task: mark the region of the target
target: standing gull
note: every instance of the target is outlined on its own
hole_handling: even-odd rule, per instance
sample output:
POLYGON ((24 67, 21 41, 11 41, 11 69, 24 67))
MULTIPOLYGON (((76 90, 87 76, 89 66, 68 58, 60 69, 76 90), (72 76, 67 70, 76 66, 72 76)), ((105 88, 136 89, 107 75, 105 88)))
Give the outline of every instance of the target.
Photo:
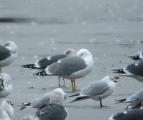
POLYGON ((83 77, 90 73, 94 65, 94 63, 92 55, 90 51, 86 49, 81 49, 77 52, 77 56, 72 56, 61 59, 47 67, 46 69, 40 72, 36 73, 36 75, 44 76, 48 75, 49 76, 61 76, 63 77, 71 80, 72 88, 73 91, 77 90, 76 89, 75 79, 83 77))
POLYGON ((10 64, 14 61, 17 56, 17 44, 16 46, 15 42, 11 41, 6 41, 8 42, 4 42, 4 43, 0 45, 0 71, 1 73, 1 68, 6 66, 10 64))
POLYGON ((126 67, 122 69, 114 69, 113 71, 114 73, 118 73, 123 76, 132 77, 141 82, 143 82, 143 60, 142 60, 137 63, 130 64, 126 67))
POLYGON ((129 110, 122 112, 120 112, 114 115, 112 115, 107 119, 110 120, 143 120, 143 110, 141 109, 131 109, 133 110, 129 110))
POLYGON ((143 106, 143 89, 142 89, 138 91, 134 94, 126 98, 118 100, 116 100, 118 104, 119 103, 123 103, 121 102, 125 103, 129 103, 129 104, 126 108, 126 109, 130 109, 139 108, 143 107, 142 104, 143 106))
MULTIPOLYGON (((26 64, 21 66, 25 68, 38 69, 43 70, 48 66, 54 63, 55 62, 56 62, 61 59, 66 58, 64 57, 75 56, 76 54, 76 50, 74 49, 69 48, 65 50, 63 54, 59 54, 55 55, 42 58, 38 60, 33 64, 26 64)), ((60 81, 61 77, 59 76, 58 75, 59 81, 59 87, 60 85, 60 81)), ((65 81, 63 77, 64 83, 65 86, 65 81)))
POLYGON ((12 84, 10 84, 11 78, 8 74, 4 73, 0 73, 0 98, 2 98, 6 97, 12 92, 13 88, 12 84))
POLYGON ((80 100, 91 99, 98 101, 100 101, 100 107, 104 106, 103 105, 102 103, 102 99, 103 99, 111 95, 113 92, 115 88, 115 84, 116 85, 113 77, 109 76, 105 76, 102 80, 99 80, 95 82, 82 91, 81 93, 76 95, 76 94, 71 96, 71 97, 74 96, 78 96, 72 101, 70 102, 82 101, 80 100))
POLYGON ((37 110, 36 114, 36 118, 35 119, 37 120, 37 118, 40 120, 65 120, 67 117, 67 112, 64 106, 63 105, 63 101, 65 100, 66 96, 65 92, 60 88, 56 88, 58 89, 54 89, 54 90, 47 93, 43 96, 32 101, 28 103, 23 104, 21 108, 21 110, 28 107, 36 108, 37 110))

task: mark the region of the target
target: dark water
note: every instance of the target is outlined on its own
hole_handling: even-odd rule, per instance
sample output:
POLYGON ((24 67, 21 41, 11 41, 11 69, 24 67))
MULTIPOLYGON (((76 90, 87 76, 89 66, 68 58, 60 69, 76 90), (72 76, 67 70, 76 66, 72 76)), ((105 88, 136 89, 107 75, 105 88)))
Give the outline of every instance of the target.
MULTIPOLYGON (((31 71, 26 69, 22 69, 20 65, 34 62, 39 57, 63 52, 67 48, 76 48, 74 49, 87 48, 92 52, 95 60, 95 66, 92 73, 88 75, 88 76, 77 81, 78 88, 81 89, 92 82, 102 78, 106 75, 112 75, 111 70, 114 68, 123 67, 132 62, 134 62, 128 59, 129 54, 130 55, 136 54, 137 51, 142 49, 143 43, 143 18, 142 9, 143 1, 139 0, 93 0, 76 0, 72 1, 64 0, 12 0, 0 0, 0 41, 12 40, 17 43, 19 56, 14 64, 4 69, 4 72, 8 73, 12 76, 13 80, 12 82, 15 89, 10 97, 15 102, 15 114, 12 120, 19 120, 26 114, 32 114, 33 110, 29 109, 23 111, 19 111, 19 105, 23 102, 28 101, 41 95, 47 91, 57 87, 57 77, 37 78, 32 75, 35 71, 31 71), (31 87, 32 85, 35 89, 29 89, 26 87, 31 87), (47 90, 42 90, 43 88, 47 88, 47 90)), ((106 106, 102 109, 99 108, 99 103, 95 101, 89 100, 78 103, 70 104, 69 99, 65 102, 69 115, 69 120, 88 120, 86 119, 95 120, 105 120, 112 114, 123 110, 123 108, 127 105, 121 104, 122 105, 114 104, 114 100, 127 96, 142 88, 143 84, 131 78, 126 78, 122 77, 113 95, 103 101, 106 106)), ((70 81, 67 81, 68 90, 70 90, 70 81)))

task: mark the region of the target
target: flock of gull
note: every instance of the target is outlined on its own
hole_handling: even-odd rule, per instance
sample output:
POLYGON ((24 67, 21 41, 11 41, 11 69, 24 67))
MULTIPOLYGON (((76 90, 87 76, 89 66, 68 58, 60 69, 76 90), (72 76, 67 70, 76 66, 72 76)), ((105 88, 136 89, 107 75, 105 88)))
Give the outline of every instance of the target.
MULTIPOLYGON (((58 87, 48 92, 41 96, 26 103, 26 102, 22 103, 20 110, 27 108, 33 108, 37 110, 34 116, 30 115, 31 116, 24 116, 22 120, 64 120, 68 119, 68 113, 64 105, 64 101, 69 97, 73 97, 73 100, 69 103, 71 103, 88 99, 92 99, 100 102, 100 108, 104 107, 103 106, 102 100, 110 96, 113 92, 116 86, 117 79, 120 79, 119 75, 124 76, 131 77, 143 82, 143 52, 141 52, 137 55, 133 56, 130 56, 130 58, 136 61, 138 61, 133 64, 127 65, 127 67, 120 69, 114 69, 113 72, 119 76, 104 76, 102 80, 97 80, 89 85, 84 89, 79 92, 76 84, 76 80, 86 76, 91 72, 94 66, 94 62, 93 57, 90 51, 84 48, 76 51, 75 49, 69 49, 65 50, 63 54, 59 54, 42 58, 36 61, 35 63, 22 65, 23 68, 37 69, 37 73, 33 73, 34 76, 57 76, 59 81, 58 82, 58 87), (68 96, 62 88, 61 83, 62 79, 65 85, 68 78, 71 82, 72 95, 68 96)), ((7 41, 0 44, 0 97, 2 100, 0 106, 0 120, 11 120, 12 115, 14 114, 14 110, 12 102, 8 99, 9 94, 13 91, 13 87, 11 83, 10 84, 11 78, 7 73, 2 73, 2 68, 9 65, 14 61, 17 56, 17 45, 12 41, 7 41)), ((142 89, 124 99, 116 100, 116 103, 128 103, 128 106, 126 106, 124 111, 110 116, 107 120, 143 120, 143 89, 142 89)))

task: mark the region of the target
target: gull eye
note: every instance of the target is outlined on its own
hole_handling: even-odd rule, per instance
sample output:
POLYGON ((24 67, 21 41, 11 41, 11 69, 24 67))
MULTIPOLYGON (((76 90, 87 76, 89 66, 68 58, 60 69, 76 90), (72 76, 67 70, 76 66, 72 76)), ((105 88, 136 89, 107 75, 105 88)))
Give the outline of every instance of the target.
POLYGON ((5 43, 4 46, 9 46, 9 43, 5 43))
POLYGON ((81 53, 80 56, 83 56, 84 54, 85 53, 81 53))

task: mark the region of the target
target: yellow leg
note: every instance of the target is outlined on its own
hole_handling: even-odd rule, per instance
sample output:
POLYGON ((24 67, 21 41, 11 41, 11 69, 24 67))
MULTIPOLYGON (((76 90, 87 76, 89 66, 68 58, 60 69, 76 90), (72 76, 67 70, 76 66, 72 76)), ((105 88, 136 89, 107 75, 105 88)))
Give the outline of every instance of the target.
POLYGON ((72 89, 73 92, 76 92, 76 86, 75 79, 71 79, 72 89))
POLYGON ((58 84, 60 88, 60 76, 58 76, 59 82, 59 84, 58 84))
POLYGON ((64 86, 66 86, 64 77, 61 78, 63 78, 64 86))
POLYGON ((72 91, 74 91, 74 86, 73 79, 71 79, 72 91))
POLYGON ((74 81, 74 89, 76 92, 76 87, 75 78, 74 81))

